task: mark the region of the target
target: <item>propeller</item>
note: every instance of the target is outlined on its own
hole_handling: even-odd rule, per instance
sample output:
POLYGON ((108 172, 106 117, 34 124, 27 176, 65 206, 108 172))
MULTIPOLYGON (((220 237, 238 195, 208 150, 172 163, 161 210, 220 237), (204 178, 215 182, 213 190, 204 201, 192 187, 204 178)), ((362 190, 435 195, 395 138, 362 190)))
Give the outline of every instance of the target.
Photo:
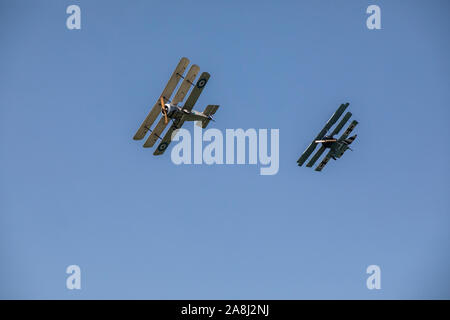
POLYGON ((331 139, 316 140, 313 142, 318 143, 322 143, 331 142, 335 142, 338 140, 333 138, 331 139))
POLYGON ((168 122, 167 112, 165 108, 164 100, 162 96, 160 98, 160 102, 162 110, 163 115, 164 113, 165 121, 166 126, 168 122))

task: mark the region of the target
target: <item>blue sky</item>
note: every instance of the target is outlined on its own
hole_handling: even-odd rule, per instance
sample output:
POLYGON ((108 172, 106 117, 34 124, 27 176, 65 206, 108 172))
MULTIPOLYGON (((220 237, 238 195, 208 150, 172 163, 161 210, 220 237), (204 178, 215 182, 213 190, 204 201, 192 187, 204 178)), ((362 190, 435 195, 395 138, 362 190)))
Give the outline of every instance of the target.
POLYGON ((381 299, 450 298, 449 173, 449 113, 450 88, 449 3, 445 1, 99 1, 0 1, 0 135, 1 139, 0 194, 0 298, 41 299, 381 299), (221 104, 211 126, 223 130, 230 128, 276 128, 280 130, 280 170, 276 176, 260 176, 258 165, 173 165, 168 152, 160 158, 131 138, 162 90, 175 65, 183 55, 212 75, 195 109, 202 109, 208 104, 221 104), (355 151, 346 153, 338 162, 331 161, 321 174, 296 165, 296 160, 341 102, 347 102, 358 124, 355 151), (66 290, 66 267, 73 264, 81 266, 82 290, 66 290), (373 3, 381 6, 382 30, 366 29, 366 8, 373 3), (66 7, 72 4, 81 6, 82 30, 66 29, 66 7), (372 264, 380 265, 382 290, 367 290, 365 268, 372 264))

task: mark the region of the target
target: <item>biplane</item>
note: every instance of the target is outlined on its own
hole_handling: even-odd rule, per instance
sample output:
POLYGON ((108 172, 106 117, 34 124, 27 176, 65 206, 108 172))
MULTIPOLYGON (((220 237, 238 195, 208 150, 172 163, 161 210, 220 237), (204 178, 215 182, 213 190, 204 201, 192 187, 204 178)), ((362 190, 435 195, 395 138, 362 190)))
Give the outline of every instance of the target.
POLYGON ((357 135, 348 137, 358 123, 356 120, 353 120, 340 138, 334 138, 340 131, 351 117, 353 115, 348 111, 342 119, 330 134, 326 134, 337 121, 348 107, 349 103, 341 105, 328 121, 325 126, 307 148, 297 161, 299 166, 302 166, 303 164, 314 151, 318 144, 322 144, 320 148, 314 155, 306 165, 308 167, 312 167, 326 149, 330 149, 328 153, 323 159, 320 164, 316 167, 315 171, 321 171, 331 158, 335 160, 343 155, 348 149, 353 150, 348 146, 356 139, 357 135))
POLYGON ((133 140, 140 140, 144 138, 149 130, 151 133, 143 145, 145 147, 153 147, 156 142, 161 138, 161 141, 153 154, 160 155, 164 153, 171 141, 174 131, 182 127, 185 121, 200 121, 196 123, 205 129, 212 119, 212 115, 216 113, 219 105, 208 105, 203 112, 193 111, 194 106, 208 81, 210 77, 209 73, 203 71, 195 85, 194 82, 200 70, 199 66, 193 64, 185 76, 184 73, 190 61, 187 58, 183 57, 178 64, 162 93, 134 136, 133 140), (161 137, 163 132, 169 122, 169 118, 172 124, 162 139, 161 137), (172 100, 170 99, 181 78, 183 80, 172 100), (152 131, 151 127, 161 112, 162 116, 152 131), (185 103, 180 106, 192 86, 193 88, 185 103))

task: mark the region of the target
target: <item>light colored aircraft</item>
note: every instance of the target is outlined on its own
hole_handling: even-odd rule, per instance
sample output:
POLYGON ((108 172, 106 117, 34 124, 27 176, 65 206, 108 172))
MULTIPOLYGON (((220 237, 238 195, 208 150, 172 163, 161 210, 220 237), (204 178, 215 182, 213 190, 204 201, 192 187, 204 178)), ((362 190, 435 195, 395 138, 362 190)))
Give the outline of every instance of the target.
POLYGON ((185 121, 199 121, 198 123, 202 128, 206 128, 210 121, 213 120, 212 116, 218 109, 219 105, 208 105, 203 112, 192 110, 210 77, 209 73, 203 71, 195 85, 194 82, 200 69, 197 65, 193 64, 189 69, 188 73, 184 77, 183 75, 189 63, 189 59, 183 57, 178 64, 162 93, 134 136, 133 140, 140 140, 144 138, 148 131, 152 131, 150 135, 144 143, 144 147, 153 147, 158 139, 162 140, 156 149, 153 155, 160 155, 164 153, 171 141, 173 132, 182 127, 185 121), (150 129, 160 113, 163 114, 154 129, 150 129), (163 132, 169 122, 171 120, 172 124, 162 139, 161 137, 163 132), (170 99, 181 78, 183 80, 172 100, 170 99), (189 96, 183 106, 180 106, 191 87, 193 88, 189 96))

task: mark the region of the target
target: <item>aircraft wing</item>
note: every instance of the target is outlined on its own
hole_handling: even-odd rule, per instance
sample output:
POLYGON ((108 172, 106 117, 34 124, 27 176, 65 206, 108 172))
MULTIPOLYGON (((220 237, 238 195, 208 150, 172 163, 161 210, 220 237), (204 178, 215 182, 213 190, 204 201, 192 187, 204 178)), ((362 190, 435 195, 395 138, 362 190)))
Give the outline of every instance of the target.
POLYGON ((313 141, 308 147, 302 154, 300 158, 297 161, 299 166, 303 165, 303 164, 307 159, 313 152, 315 149, 317 145, 318 144, 313 141))
POLYGON ((196 78, 200 70, 199 66, 198 66, 194 64, 190 68, 179 89, 178 89, 176 94, 174 98, 171 102, 172 104, 176 105, 184 100, 185 97, 187 93, 190 89, 192 84, 193 86, 194 84, 195 78, 196 78))
POLYGON ((348 107, 349 103, 345 103, 347 104, 341 104, 339 108, 337 110, 327 122, 325 126, 324 127, 313 141, 303 153, 299 159, 297 161, 299 166, 301 166, 313 152, 318 144, 314 140, 319 140, 323 138, 330 129, 336 122, 340 117, 347 107, 348 107))
POLYGON ((350 118, 351 118, 352 114, 351 112, 347 112, 341 121, 340 121, 331 134, 331 136, 333 136, 339 133, 340 131, 350 118))
MULTIPOLYGON (((172 75, 169 80, 161 95, 165 101, 169 100, 171 96, 189 63, 189 59, 183 57, 178 64, 172 75)), ((147 132, 156 119, 160 112, 162 107, 160 103, 159 97, 158 100, 149 113, 132 139, 136 140, 140 140, 144 138, 147 132)))
POLYGON ((192 90, 186 102, 183 107, 183 109, 190 111, 192 110, 199 97, 210 77, 210 73, 204 72, 200 75, 200 77, 195 86, 192 90))
POLYGON ((159 138, 163 139, 160 137, 167 125, 165 122, 165 118, 166 117, 162 116, 157 124, 153 130, 150 135, 145 142, 143 146, 145 148, 153 147, 153 146, 159 138))
POLYGON ((314 155, 307 164, 306 166, 308 167, 312 167, 314 164, 320 157, 325 150, 327 148, 322 145, 320 148, 314 155))
POLYGON ((164 137, 156 149, 153 154, 156 155, 162 155, 165 151, 171 142, 172 140, 172 135, 175 130, 179 129, 183 125, 184 121, 185 120, 181 119, 177 125, 173 124, 171 126, 164 136, 164 137))
POLYGON ((342 136, 339 139, 339 141, 342 141, 346 139, 350 133, 351 133, 358 123, 356 120, 353 120, 342 136))
MULTIPOLYGON (((191 85, 195 79, 200 69, 197 65, 192 65, 182 83, 177 91, 173 100, 172 99, 172 104, 177 104, 183 100, 189 90, 191 85)), ((157 124, 148 138, 144 144, 144 147, 153 147, 157 140, 160 139, 163 132, 167 125, 165 121, 164 115, 157 124)))
POLYGON ((324 158, 320 164, 316 167, 315 171, 321 171, 331 158, 331 155, 332 151, 330 150, 326 156, 324 158))

